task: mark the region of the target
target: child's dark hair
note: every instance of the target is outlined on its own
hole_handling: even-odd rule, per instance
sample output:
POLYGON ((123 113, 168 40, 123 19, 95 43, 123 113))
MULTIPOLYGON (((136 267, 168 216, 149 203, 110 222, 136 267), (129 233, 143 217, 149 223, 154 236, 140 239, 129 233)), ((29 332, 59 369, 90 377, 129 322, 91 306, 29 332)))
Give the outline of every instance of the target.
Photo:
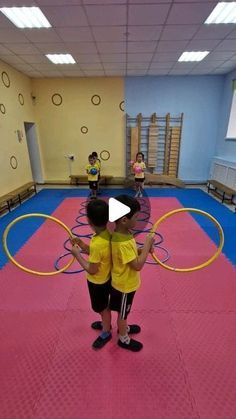
POLYGON ((87 206, 87 217, 92 224, 97 227, 105 227, 108 222, 109 212, 108 206, 107 202, 104 201, 100 199, 96 200, 94 200, 89 202, 87 206))
POLYGON ((92 156, 97 158, 98 156, 97 152, 93 151, 95 152, 92 152, 92 156))
POLYGON ((91 153, 88 157, 88 159, 93 159, 94 157, 91 153))
POLYGON ((140 156, 141 154, 143 161, 144 159, 144 154, 142 152, 138 152, 136 155, 136 161, 139 154, 140 156))
POLYGON ((140 211, 141 208, 139 203, 138 200, 128 195, 123 194, 125 195, 120 195, 115 198, 117 200, 125 205, 127 205, 130 209, 131 211, 125 216, 129 219, 131 219, 133 215, 139 211, 140 211))

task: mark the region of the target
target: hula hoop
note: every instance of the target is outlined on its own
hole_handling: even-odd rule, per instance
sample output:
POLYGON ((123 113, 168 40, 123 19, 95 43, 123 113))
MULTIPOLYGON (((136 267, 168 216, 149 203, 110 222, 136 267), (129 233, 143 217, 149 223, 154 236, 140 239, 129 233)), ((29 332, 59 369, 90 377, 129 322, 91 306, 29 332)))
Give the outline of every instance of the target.
MULTIPOLYGON (((55 262, 54 265, 56 270, 58 271, 59 269, 58 265, 60 260, 61 260, 65 257, 71 254, 70 250, 69 252, 65 254, 60 256, 55 262)), ((70 271, 63 271, 63 274, 76 274, 80 273, 84 271, 84 269, 78 269, 80 270, 70 271)), ((71 249, 66 249, 69 250, 71 249)))
POLYGON ((32 213, 24 215, 18 217, 11 222, 6 228, 3 234, 3 247, 6 254, 13 264, 14 264, 23 271, 37 275, 44 276, 49 276, 56 275, 63 272, 69 268, 72 264, 75 258, 73 256, 72 258, 64 267, 56 271, 50 272, 39 272, 25 267, 16 261, 10 253, 7 244, 7 238, 10 230, 13 226, 15 224, 19 221, 27 218, 34 217, 39 217, 45 218, 51 220, 55 222, 61 226, 66 230, 70 237, 72 237, 72 234, 69 228, 61 221, 54 217, 47 215, 39 213, 32 213))
POLYGON ((106 150, 102 150, 100 153, 100 158, 104 161, 105 161, 109 160, 110 156, 110 152, 106 150), (103 156, 104 152, 106 155, 106 157, 103 156))
POLYGON ((205 262, 194 267, 186 268, 175 268, 168 265, 159 260, 156 255, 152 252, 152 256, 156 262, 164 268, 172 271, 179 272, 190 272, 198 270, 208 266, 209 265, 218 257, 222 250, 224 243, 224 233, 222 228, 218 221, 211 215, 208 213, 204 211, 198 209, 192 208, 179 208, 181 209, 176 209, 169 212, 160 217, 154 225, 152 229, 150 234, 152 234, 153 235, 156 231, 157 227, 159 226, 161 222, 170 217, 171 215, 182 212, 192 212, 204 215, 212 221, 216 226, 218 230, 220 239, 220 242, 218 247, 216 253, 205 262))
MULTIPOLYGON (((161 246, 157 245, 155 246, 154 244, 154 248, 159 249, 165 253, 165 256, 163 260, 162 259, 162 263, 164 263, 169 260, 170 256, 170 254, 167 249, 161 246)), ((157 262, 155 261, 152 262, 148 260, 147 259, 145 263, 151 265, 157 265, 157 262)))

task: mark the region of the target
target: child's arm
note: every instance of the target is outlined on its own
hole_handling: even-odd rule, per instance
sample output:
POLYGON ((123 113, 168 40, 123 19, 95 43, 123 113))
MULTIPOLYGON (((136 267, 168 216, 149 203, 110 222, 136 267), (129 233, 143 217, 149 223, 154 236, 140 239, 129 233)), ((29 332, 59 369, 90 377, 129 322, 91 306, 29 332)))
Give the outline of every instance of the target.
POLYGON ((97 263, 93 263, 89 262, 83 258, 77 245, 73 245, 71 251, 71 252, 75 257, 80 264, 82 268, 90 274, 93 275, 97 273, 98 272, 99 264, 97 263))
POLYGON ((153 246, 154 242, 154 237, 153 237, 150 235, 148 235, 145 241, 144 246, 141 250, 140 248, 141 251, 137 258, 128 263, 131 267, 133 269, 137 271, 139 271, 142 269, 147 258, 149 253, 153 246))
POLYGON ((88 245, 79 238, 80 237, 74 236, 70 239, 70 241, 72 245, 72 246, 77 244, 84 252, 84 253, 89 254, 89 245, 88 245))
MULTIPOLYGON (((143 248, 142 247, 138 247, 140 248, 137 248, 138 254, 139 256, 142 252, 143 248)), ((149 253, 153 253, 154 251, 154 242, 151 248, 150 247, 149 253)))

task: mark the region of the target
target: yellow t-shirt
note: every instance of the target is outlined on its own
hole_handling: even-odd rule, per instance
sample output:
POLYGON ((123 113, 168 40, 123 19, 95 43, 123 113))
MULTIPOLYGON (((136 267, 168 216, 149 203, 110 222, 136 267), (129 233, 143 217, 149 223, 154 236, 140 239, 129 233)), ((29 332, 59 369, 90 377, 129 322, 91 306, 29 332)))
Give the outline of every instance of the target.
POLYGON ((102 284, 106 282, 110 279, 111 267, 112 262, 111 257, 111 243, 110 245, 111 236, 110 232, 106 229, 99 234, 93 236, 90 242, 89 249, 89 256, 88 261, 92 263, 98 263, 99 265, 97 273, 93 275, 87 274, 87 279, 91 282, 97 284, 102 284))
POLYGON ((88 164, 86 166, 86 171, 88 175, 88 181, 98 181, 99 168, 96 162, 94 165, 88 164), (90 170, 93 168, 97 170, 97 174, 96 175, 92 175, 90 172, 90 170))
POLYGON ((133 171, 136 179, 137 178, 143 179, 145 176, 144 171, 142 171, 146 169, 146 166, 144 162, 138 163, 140 162, 135 162, 133 165, 133 171), (135 168, 136 168, 138 167, 143 170, 141 171, 139 172, 141 173, 137 173, 135 172, 135 168))
POLYGON ((136 243, 132 235, 130 234, 127 235, 115 232, 114 232, 111 239, 112 259, 112 268, 111 272, 112 278, 112 287, 122 292, 127 293, 134 291, 138 289, 140 285, 140 273, 130 267, 129 262, 130 262, 138 257, 138 253, 136 243))
POLYGON ((101 170, 101 162, 98 158, 95 163, 98 167, 99 171, 101 170))

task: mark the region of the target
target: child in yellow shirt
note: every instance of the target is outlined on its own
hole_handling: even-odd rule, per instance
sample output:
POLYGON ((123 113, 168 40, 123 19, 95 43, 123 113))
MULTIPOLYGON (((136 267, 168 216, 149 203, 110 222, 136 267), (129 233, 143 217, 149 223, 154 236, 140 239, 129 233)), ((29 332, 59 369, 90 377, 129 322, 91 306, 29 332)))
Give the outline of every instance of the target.
POLYGON ((135 227, 140 209, 140 204, 136 199, 127 195, 121 195, 115 198, 129 207, 131 211, 126 215, 116 221, 116 227, 111 239, 112 255, 112 268, 111 272, 112 280, 111 284, 110 309, 118 312, 117 322, 119 334, 118 345, 122 348, 137 352, 141 350, 143 346, 141 342, 135 340, 130 338, 129 334, 141 332, 140 325, 127 325, 127 317, 130 312, 134 296, 136 291, 140 286, 140 272, 147 258, 148 254, 152 249, 154 239, 149 235, 146 239, 143 248, 138 251, 136 243, 130 230, 135 227))
POLYGON ((76 237, 71 239, 72 247, 71 253, 73 254, 87 274, 87 281, 91 304, 93 311, 100 314, 102 322, 101 333, 91 346, 95 349, 101 349, 111 338, 111 313, 108 307, 110 290, 111 254, 111 247, 110 242, 111 236, 106 227, 108 220, 108 204, 102 200, 98 200, 92 201, 87 205, 87 215, 88 221, 95 233, 90 242, 89 246, 80 239, 76 237), (88 260, 84 259, 78 246, 86 253, 89 255, 88 260))
POLYGON ((99 195, 101 194, 100 189, 100 184, 99 184, 101 176, 101 162, 96 151, 95 151, 93 152, 92 153, 93 158, 94 156, 94 161, 96 165, 97 165, 99 170, 98 175, 98 185, 97 194, 99 195))
POLYGON ((142 152, 140 152, 136 154, 136 160, 133 165, 132 167, 135 179, 135 185, 136 193, 135 197, 142 197, 143 195, 143 190, 145 178, 144 170, 145 172, 146 166, 144 160, 144 156, 142 152))
POLYGON ((88 159, 89 163, 86 166, 86 172, 88 175, 88 179, 90 191, 90 194, 91 198, 96 198, 97 196, 98 181, 99 171, 99 167, 97 163, 96 164, 96 160, 92 154, 91 153, 88 157, 88 159))

